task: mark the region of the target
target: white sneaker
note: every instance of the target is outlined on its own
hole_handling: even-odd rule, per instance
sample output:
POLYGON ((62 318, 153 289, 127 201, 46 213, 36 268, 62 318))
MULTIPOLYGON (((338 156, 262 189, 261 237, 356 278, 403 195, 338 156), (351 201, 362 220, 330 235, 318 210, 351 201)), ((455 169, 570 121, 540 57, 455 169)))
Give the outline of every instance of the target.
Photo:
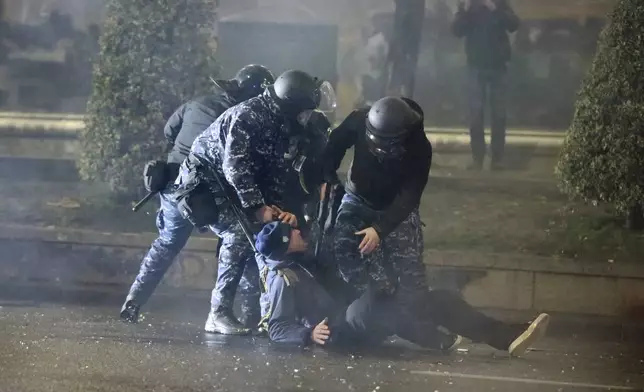
POLYGON ((455 338, 454 342, 449 346, 444 348, 442 351, 446 353, 450 353, 455 351, 463 342, 463 337, 459 335, 456 335, 455 338))
POLYGON ((528 348, 545 335, 550 321, 550 315, 543 313, 538 316, 522 334, 512 342, 508 350, 510 355, 516 357, 520 356, 526 352, 528 348))

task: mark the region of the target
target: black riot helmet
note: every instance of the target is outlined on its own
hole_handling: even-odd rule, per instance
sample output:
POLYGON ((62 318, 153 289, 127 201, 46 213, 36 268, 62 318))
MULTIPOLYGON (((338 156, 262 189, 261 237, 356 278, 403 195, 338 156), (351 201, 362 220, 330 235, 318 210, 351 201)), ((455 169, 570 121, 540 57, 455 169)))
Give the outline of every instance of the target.
POLYGON ((243 100, 249 99, 261 94, 267 86, 273 84, 275 80, 274 76, 269 69, 261 65, 251 64, 240 69, 235 76, 234 79, 238 85, 240 97, 243 100))
POLYGON ((280 103, 298 113, 305 110, 314 110, 319 103, 318 80, 305 72, 296 70, 290 70, 281 74, 275 82, 273 87, 277 98, 281 101, 280 103))
POLYGON ((281 74, 276 80, 272 88, 275 97, 280 107, 287 116, 294 116, 302 126, 306 125, 314 110, 318 110, 322 112, 330 112, 336 109, 336 97, 332 86, 327 82, 314 77, 303 71, 295 70, 290 70, 281 74))
POLYGON ((389 96, 381 99, 374 103, 368 113, 366 121, 366 137, 368 146, 372 154, 380 158, 400 158, 405 152, 404 143, 412 129, 423 126, 423 112, 419 105, 413 100, 406 98, 393 97, 389 96))

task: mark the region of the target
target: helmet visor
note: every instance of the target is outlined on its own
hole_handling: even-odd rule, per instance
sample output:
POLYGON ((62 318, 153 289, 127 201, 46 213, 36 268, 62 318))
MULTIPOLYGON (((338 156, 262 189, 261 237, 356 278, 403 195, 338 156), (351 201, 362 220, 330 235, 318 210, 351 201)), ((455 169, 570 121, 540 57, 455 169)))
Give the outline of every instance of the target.
POLYGON ((334 89, 332 85, 328 81, 324 81, 320 86, 318 90, 319 92, 319 102, 317 106, 317 110, 324 113, 332 113, 336 110, 337 106, 337 97, 334 89))
POLYGON ((374 156, 383 159, 389 158, 390 159, 396 159, 402 157, 406 151, 405 146, 406 135, 394 138, 383 138, 376 135, 367 129, 365 133, 368 148, 374 156))

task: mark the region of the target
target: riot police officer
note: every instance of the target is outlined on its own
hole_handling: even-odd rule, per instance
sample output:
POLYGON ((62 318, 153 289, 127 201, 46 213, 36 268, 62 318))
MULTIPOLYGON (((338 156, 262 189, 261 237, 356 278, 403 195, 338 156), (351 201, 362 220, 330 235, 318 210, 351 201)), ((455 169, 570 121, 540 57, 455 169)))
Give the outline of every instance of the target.
MULTIPOLYGON (((274 82, 274 76, 266 67, 259 65, 248 65, 239 70, 232 80, 215 80, 216 89, 212 94, 200 97, 186 103, 179 107, 169 119, 164 129, 164 133, 170 150, 167 162, 153 161, 146 166, 145 178, 146 188, 149 192, 159 192, 161 205, 157 217, 157 225, 159 235, 144 258, 137 276, 131 287, 121 311, 121 318, 125 321, 136 323, 140 309, 148 300, 179 252, 183 249, 193 230, 193 225, 179 213, 176 203, 168 196, 175 190, 171 184, 178 174, 179 166, 189 154, 193 141, 217 119, 224 111, 240 102, 261 94, 267 86, 274 82)), ((259 294, 259 282, 256 268, 251 265, 245 275, 246 299, 242 306, 244 312, 253 324, 259 317, 259 310, 257 306, 257 298, 259 294)))
POLYGON ((297 226, 297 220, 293 214, 284 211, 286 186, 295 174, 292 159, 298 156, 297 149, 308 121, 316 108, 335 107, 333 90, 328 82, 323 82, 301 71, 291 70, 285 72, 261 95, 244 102, 226 111, 202 134, 195 140, 188 158, 183 164, 176 184, 179 188, 176 197, 184 214, 197 226, 209 226, 222 241, 219 257, 217 282, 212 294, 210 312, 204 328, 207 332, 226 334, 246 334, 251 331, 236 319, 232 310, 233 301, 243 270, 256 261, 249 233, 257 232, 246 226, 278 219, 297 226))
POLYGON ((420 321, 427 313, 416 314, 423 305, 423 293, 428 290, 422 258, 423 244, 421 224, 418 210, 422 193, 428 180, 432 156, 432 148, 424 133, 422 109, 413 100, 386 96, 371 107, 354 111, 330 134, 324 156, 325 174, 330 181, 337 181, 336 173, 348 148, 354 146, 354 156, 345 185, 346 193, 341 202, 334 229, 334 258, 342 278, 355 288, 357 294, 372 293, 375 299, 394 303, 401 314, 389 321, 396 321, 390 332, 424 346, 445 349, 456 343, 458 336, 440 333, 430 319, 420 321))
MULTIPOLYGON (((317 218, 320 199, 319 187, 323 184, 322 156, 331 126, 328 116, 336 107, 327 107, 324 112, 317 110, 312 113, 299 143, 296 155, 293 159, 292 168, 298 176, 289 176, 284 193, 284 201, 285 209, 292 212, 296 216, 299 230, 307 236, 313 236, 317 238, 318 227, 321 222, 315 222, 317 218)), ((260 301, 262 308, 262 314, 266 315, 269 309, 268 292, 262 294, 260 301)), ((264 317, 259 327, 260 330, 267 331, 266 320, 264 317)), ((263 277, 267 271, 263 259, 257 263, 263 265, 264 270, 259 270, 263 277)), ((334 98, 329 97, 332 93, 326 90, 327 102, 335 102, 334 98)), ((329 265, 328 272, 334 273, 333 267, 329 265)), ((241 289, 246 282, 240 282, 241 289)))
POLYGON ((294 158, 293 167, 298 174, 297 178, 291 178, 295 182, 288 187, 289 191, 287 195, 288 198, 287 205, 293 205, 294 212, 308 223, 312 221, 317 212, 316 208, 319 200, 319 195, 318 188, 323 184, 322 167, 322 156, 328 137, 331 125, 326 113, 319 111, 314 111, 305 129, 305 136, 301 139, 301 143, 298 147, 298 155, 294 158))

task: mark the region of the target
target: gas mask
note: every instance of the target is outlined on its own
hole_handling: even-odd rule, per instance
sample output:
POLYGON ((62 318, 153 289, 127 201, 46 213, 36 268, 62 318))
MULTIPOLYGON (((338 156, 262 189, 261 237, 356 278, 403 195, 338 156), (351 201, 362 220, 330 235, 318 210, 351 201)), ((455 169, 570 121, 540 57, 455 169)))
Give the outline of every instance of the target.
POLYGON ((298 126, 304 131, 301 136, 296 138, 298 140, 291 140, 291 145, 289 149, 288 158, 293 160, 293 167, 299 174, 307 158, 309 149, 310 139, 306 133, 306 128, 314 124, 309 123, 315 111, 326 117, 330 115, 337 109, 337 98, 333 86, 327 81, 320 81, 316 94, 316 109, 310 109, 301 111, 296 117, 298 126))
POLYGON ((330 123, 328 117, 320 111, 314 111, 307 124, 305 132, 300 139, 293 157, 292 166, 299 177, 301 186, 305 193, 310 194, 319 182, 319 176, 321 155, 327 142, 330 129, 330 123))

